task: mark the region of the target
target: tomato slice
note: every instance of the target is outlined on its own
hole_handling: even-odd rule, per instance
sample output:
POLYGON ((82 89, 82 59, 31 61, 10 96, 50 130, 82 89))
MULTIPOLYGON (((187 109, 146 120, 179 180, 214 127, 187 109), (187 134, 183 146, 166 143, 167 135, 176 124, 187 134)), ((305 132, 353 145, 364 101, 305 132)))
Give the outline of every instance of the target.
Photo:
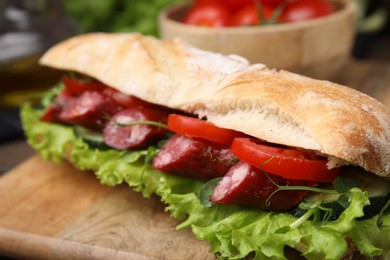
POLYGON ((307 153, 297 150, 278 147, 274 147, 256 142, 254 139, 248 138, 237 138, 233 140, 231 147, 231 152, 241 160, 250 164, 255 167, 270 173, 281 176, 287 179, 306 180, 320 182, 333 182, 338 175, 339 171, 337 168, 329 170, 326 165, 328 161, 311 156, 307 153))
POLYGON ((234 138, 241 137, 245 135, 240 132, 234 130, 226 129, 218 127, 211 123, 197 118, 191 117, 175 114, 170 114, 168 118, 168 129, 174 132, 188 136, 193 137, 205 139, 214 142, 227 145, 231 144, 234 138))
POLYGON ((103 83, 96 81, 88 81, 78 80, 71 77, 65 76, 62 79, 62 80, 66 87, 66 90, 69 94, 78 96, 87 91, 101 91, 106 87, 103 83))

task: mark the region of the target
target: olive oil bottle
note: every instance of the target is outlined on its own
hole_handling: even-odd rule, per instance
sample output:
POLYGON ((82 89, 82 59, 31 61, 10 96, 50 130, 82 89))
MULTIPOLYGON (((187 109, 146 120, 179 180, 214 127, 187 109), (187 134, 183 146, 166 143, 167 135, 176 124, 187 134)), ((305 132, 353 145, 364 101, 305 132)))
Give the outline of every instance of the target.
POLYGON ((33 101, 42 92, 46 90, 54 84, 61 77, 59 72, 39 65, 38 62, 42 54, 49 48, 56 43, 77 33, 77 29, 76 25, 72 23, 63 11, 61 0, 3 0, 0 4, 0 107, 17 107, 27 101, 33 101))

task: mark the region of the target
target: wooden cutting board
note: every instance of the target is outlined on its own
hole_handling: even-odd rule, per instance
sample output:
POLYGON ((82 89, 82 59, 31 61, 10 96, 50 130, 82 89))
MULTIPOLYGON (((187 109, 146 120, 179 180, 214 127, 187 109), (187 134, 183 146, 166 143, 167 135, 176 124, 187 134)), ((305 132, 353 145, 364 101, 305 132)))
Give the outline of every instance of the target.
POLYGON ((102 186, 91 172, 78 171, 66 163, 60 165, 43 159, 37 155, 32 157, 17 167, 0 177, 0 255, 22 258, 55 259, 214 259, 213 255, 209 253, 209 247, 207 243, 196 239, 189 229, 181 230, 176 230, 177 221, 169 216, 164 210, 164 206, 157 197, 146 199, 126 185, 112 187, 102 186))

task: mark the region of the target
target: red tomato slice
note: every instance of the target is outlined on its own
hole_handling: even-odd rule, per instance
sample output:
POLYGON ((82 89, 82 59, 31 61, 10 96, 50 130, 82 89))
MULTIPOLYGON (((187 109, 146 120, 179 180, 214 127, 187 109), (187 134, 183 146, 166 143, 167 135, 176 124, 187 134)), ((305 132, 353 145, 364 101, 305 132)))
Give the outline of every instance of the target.
POLYGON ((80 95, 86 91, 99 91, 103 90, 106 86, 102 83, 97 81, 84 81, 75 79, 70 77, 64 76, 62 80, 66 87, 66 91, 71 95, 76 95, 76 96, 80 95))
POLYGON ((174 132, 188 136, 193 137, 205 139, 214 142, 227 145, 230 145, 234 138, 244 136, 244 134, 240 132, 228 129, 220 128, 216 126, 209 122, 196 118, 174 114, 170 114, 168 118, 168 129, 174 132))
POLYGON ((270 146, 263 144, 256 143, 254 139, 248 138, 237 138, 233 140, 231 147, 231 152, 241 160, 267 172, 281 176, 287 179, 306 180, 320 182, 333 182, 338 175, 339 171, 337 168, 329 170, 326 165, 327 161, 322 159, 314 158, 310 156, 302 151, 291 149, 270 146))
POLYGON ((221 27, 225 25, 230 15, 230 11, 226 5, 216 2, 208 2, 210 3, 198 4, 191 7, 191 8, 184 18, 183 22, 187 24, 198 26, 211 27, 221 27))

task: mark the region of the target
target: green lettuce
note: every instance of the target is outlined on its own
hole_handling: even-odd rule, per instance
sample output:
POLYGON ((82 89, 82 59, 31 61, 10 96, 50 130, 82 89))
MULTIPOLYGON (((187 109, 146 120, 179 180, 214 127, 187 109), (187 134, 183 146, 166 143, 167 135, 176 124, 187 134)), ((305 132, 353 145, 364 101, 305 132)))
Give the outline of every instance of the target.
POLYGON ((127 0, 85 0, 81 1, 77 0, 64 0, 62 3, 66 12, 77 24, 81 32, 89 32, 93 31, 104 32, 138 32, 144 34, 159 36, 158 23, 158 15, 160 10, 170 5, 185 2, 182 0, 127 0))
POLYGON ((31 105, 27 104, 22 107, 21 116, 28 142, 44 158, 59 162, 65 158, 71 162, 77 169, 94 171, 101 183, 112 186, 123 183, 127 183, 146 198, 156 193, 166 205, 166 210, 170 212, 172 216, 181 222, 176 228, 191 228, 194 234, 198 239, 208 241, 211 247, 211 252, 224 259, 238 259, 250 256, 256 259, 287 259, 284 253, 286 246, 297 249, 308 259, 341 259, 346 252, 347 244, 345 237, 349 237, 353 243, 363 255, 370 257, 383 255, 387 260, 390 244, 390 213, 383 214, 383 227, 376 226, 377 216, 367 220, 358 220, 363 214, 363 207, 369 203, 366 193, 357 188, 351 189, 350 205, 337 220, 324 222, 305 221, 294 228, 288 228, 296 219, 292 215, 285 213, 268 212, 257 209, 230 205, 214 205, 210 207, 204 207, 199 200, 198 193, 202 186, 201 182, 181 177, 168 175, 164 173, 153 169, 148 165, 148 161, 155 151, 154 147, 144 151, 125 151, 92 149, 81 139, 74 135, 72 127, 63 125, 46 123, 39 120, 43 110, 34 109, 31 105))

